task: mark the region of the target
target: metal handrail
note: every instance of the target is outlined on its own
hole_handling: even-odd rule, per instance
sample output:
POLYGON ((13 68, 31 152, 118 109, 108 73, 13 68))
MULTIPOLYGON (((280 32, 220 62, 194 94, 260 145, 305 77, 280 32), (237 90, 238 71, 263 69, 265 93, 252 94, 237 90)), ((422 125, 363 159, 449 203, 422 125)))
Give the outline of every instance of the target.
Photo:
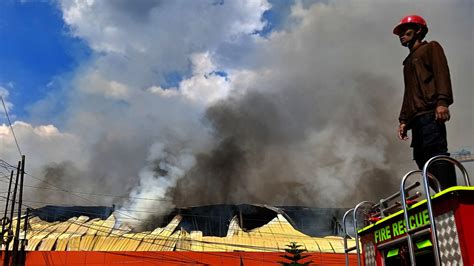
POLYGON ((424 188, 426 196, 427 202, 427 207, 429 215, 431 231, 431 235, 433 244, 433 250, 435 261, 436 266, 441 266, 440 259, 440 254, 438 244, 437 232, 434 217, 431 200, 430 189, 429 191, 428 171, 429 167, 436 161, 447 161, 453 164, 458 167, 461 171, 465 180, 466 186, 470 186, 469 176, 467 171, 462 164, 458 161, 446 155, 438 155, 428 160, 425 164, 423 168, 423 178, 424 188))
MULTIPOLYGON (((416 265, 412 237, 410 230, 411 230, 409 222, 408 209, 406 201, 407 201, 406 192, 407 192, 407 188, 405 188, 405 185, 407 178, 415 174, 422 174, 422 170, 414 170, 409 172, 402 178, 400 189, 400 193, 402 200, 402 206, 404 214, 405 225, 405 229, 408 243, 408 248, 410 257, 411 265, 414 266, 416 265)), ((434 184, 436 185, 437 192, 441 192, 441 187, 439 182, 432 174, 428 174, 434 184)))
POLYGON ((357 212, 361 206, 368 204, 374 205, 374 203, 369 201, 363 201, 356 205, 356 206, 354 209, 353 214, 354 226, 355 234, 356 246, 357 258, 358 266, 361 266, 360 252, 358 231, 357 220, 357 212))
POLYGON ((343 223, 343 227, 344 239, 343 237, 344 243, 344 250, 346 262, 346 266, 349 266, 349 257, 348 253, 354 249, 354 247, 348 248, 347 239, 348 236, 350 236, 347 231, 346 220, 350 213, 354 211, 354 208, 352 208, 345 212, 342 222, 343 223))

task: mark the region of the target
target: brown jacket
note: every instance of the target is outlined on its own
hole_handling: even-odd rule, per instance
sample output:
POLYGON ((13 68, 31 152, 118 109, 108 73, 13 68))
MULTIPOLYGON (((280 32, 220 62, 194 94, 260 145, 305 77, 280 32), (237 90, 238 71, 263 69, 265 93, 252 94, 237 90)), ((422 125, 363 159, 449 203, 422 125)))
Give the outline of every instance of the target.
POLYGON ((425 41, 407 56, 403 63, 404 67, 404 77, 405 89, 402 107, 399 118, 400 123, 406 123, 410 129, 410 122, 417 116, 424 113, 430 112, 435 110, 437 106, 448 106, 453 103, 453 99, 450 75, 446 58, 443 50, 439 43, 435 41, 427 42, 425 41))

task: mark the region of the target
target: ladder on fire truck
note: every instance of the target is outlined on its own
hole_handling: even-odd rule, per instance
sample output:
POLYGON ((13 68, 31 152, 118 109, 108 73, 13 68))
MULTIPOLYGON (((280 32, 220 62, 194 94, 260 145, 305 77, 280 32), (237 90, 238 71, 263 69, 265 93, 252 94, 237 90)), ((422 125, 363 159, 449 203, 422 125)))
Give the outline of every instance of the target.
MULTIPOLYGON (((359 203, 353 208, 350 209, 344 214, 342 222, 344 238, 344 249, 346 262, 346 266, 349 266, 349 253, 355 250, 357 257, 357 265, 361 266, 361 250, 359 241, 360 239, 358 232, 363 227, 359 227, 358 222, 361 210, 367 210, 362 220, 367 224, 375 222, 382 219, 398 208, 403 211, 405 231, 403 236, 382 245, 392 244, 396 241, 398 243, 405 241, 408 243, 408 249, 411 265, 416 265, 414 248, 413 243, 413 237, 427 233, 430 233, 432 242, 435 265, 440 266, 441 264, 437 230, 434 216, 430 191, 430 183, 435 186, 436 193, 441 192, 439 181, 431 174, 428 171, 433 164, 438 161, 447 161, 458 167, 463 175, 466 186, 470 186, 469 176, 464 166, 457 160, 445 155, 440 155, 434 157, 427 161, 422 170, 414 170, 407 173, 402 179, 399 191, 376 203, 369 201, 363 201, 359 203), (406 186, 407 179, 416 174, 421 174, 423 178, 423 188, 425 195, 430 227, 428 228, 421 227, 411 228, 409 218, 409 205, 422 194, 418 192, 411 196, 407 196, 408 192, 419 186, 419 182, 406 186), (347 229, 347 219, 352 215, 352 228, 354 231, 354 235, 350 235, 347 229), (354 238, 356 246, 348 247, 348 238, 354 238), (401 197, 401 202, 396 202, 388 207, 388 203, 399 197, 401 197)), ((473 161, 472 158, 468 160, 464 160, 464 162, 473 161)))

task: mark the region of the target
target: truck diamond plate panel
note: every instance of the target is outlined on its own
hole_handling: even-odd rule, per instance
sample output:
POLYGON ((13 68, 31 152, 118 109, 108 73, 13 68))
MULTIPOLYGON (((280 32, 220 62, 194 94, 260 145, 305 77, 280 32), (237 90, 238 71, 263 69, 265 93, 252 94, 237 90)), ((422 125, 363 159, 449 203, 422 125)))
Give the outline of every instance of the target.
POLYGON ((370 242, 366 244, 365 244, 364 248, 365 254, 365 265, 368 266, 376 266, 376 262, 375 251, 374 245, 370 242))
POLYGON ((442 265, 453 266, 463 266, 462 255, 459 243, 458 234, 455 222, 455 218, 453 212, 451 211, 442 215, 435 217, 435 222, 437 231, 437 235, 439 244, 439 248, 441 260, 442 265))

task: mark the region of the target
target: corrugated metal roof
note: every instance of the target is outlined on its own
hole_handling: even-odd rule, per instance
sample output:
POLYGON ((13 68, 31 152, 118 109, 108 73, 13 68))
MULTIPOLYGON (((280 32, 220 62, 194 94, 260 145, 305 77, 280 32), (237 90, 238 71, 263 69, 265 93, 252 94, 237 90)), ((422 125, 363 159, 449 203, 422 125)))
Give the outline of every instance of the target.
MULTIPOLYGON (((226 236, 203 236, 202 231, 194 231, 188 232, 178 227, 182 219, 181 215, 176 215, 167 226, 150 231, 135 233, 125 226, 114 228, 116 217, 112 214, 108 219, 102 220, 97 218, 89 220, 86 216, 73 217, 63 222, 48 222, 35 217, 30 219, 27 235, 28 243, 26 250, 59 251, 159 251, 202 251, 209 252, 214 251, 223 252, 243 251, 258 252, 283 252, 291 242, 297 242, 310 252, 343 253, 343 241, 341 237, 332 236, 324 237, 312 237, 296 230, 282 214, 278 214, 269 222, 260 227, 249 230, 243 230, 239 225, 239 220, 235 216, 230 222, 226 236)), ((350 240, 349 246, 355 245, 354 241, 350 240)))

